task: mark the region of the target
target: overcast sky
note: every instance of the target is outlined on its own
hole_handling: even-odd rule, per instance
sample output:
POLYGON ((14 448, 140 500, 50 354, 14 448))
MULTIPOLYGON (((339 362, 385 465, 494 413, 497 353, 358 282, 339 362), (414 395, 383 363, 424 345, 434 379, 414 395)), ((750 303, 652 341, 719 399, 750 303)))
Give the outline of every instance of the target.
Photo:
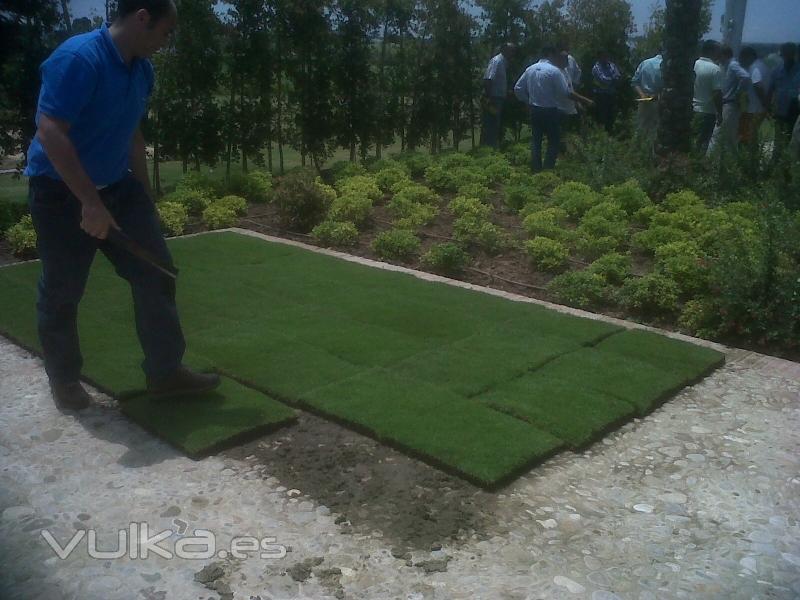
MULTIPOLYGON (((744 35, 744 42, 778 42, 791 41, 800 42, 800 0, 749 0, 744 35)), ((647 21, 655 3, 663 5, 665 0, 630 0, 639 31, 647 21)), ((87 16, 91 13, 102 15, 104 11, 104 0, 70 0, 74 16, 87 16)), ((710 37, 720 38, 720 21, 725 5, 725 0, 714 0, 714 12, 710 37)))

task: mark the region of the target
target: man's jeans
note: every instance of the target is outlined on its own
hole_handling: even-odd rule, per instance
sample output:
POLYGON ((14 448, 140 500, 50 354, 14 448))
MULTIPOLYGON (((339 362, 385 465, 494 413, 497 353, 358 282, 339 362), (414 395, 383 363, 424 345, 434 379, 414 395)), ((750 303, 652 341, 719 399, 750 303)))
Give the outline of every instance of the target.
MULTIPOLYGON (((63 182, 40 176, 31 178, 29 198, 31 213, 38 239, 37 244, 42 266, 37 302, 38 330, 44 356, 46 371, 52 383, 70 383, 79 379, 83 362, 79 345, 77 322, 78 303, 82 297, 96 249, 101 250, 113 265, 119 275, 130 283, 133 298, 136 330, 145 356, 142 366, 147 376, 157 378, 168 375, 180 366, 186 348, 176 308, 174 282, 146 263, 109 243, 89 236, 80 228, 81 204, 63 182)), ((155 206, 140 183, 131 174, 122 180, 102 190, 100 196, 116 222, 127 235, 168 264, 172 261, 160 228, 155 206)))
POLYGON ((483 119, 483 133, 481 141, 481 145, 488 146, 497 149, 502 139, 502 118, 505 99, 500 97, 490 97, 487 101, 487 106, 484 110, 483 119))
POLYGON ((531 168, 534 173, 542 170, 542 148, 543 138, 547 136, 547 151, 544 163, 544 169, 553 169, 559 152, 561 115, 557 108, 543 108, 536 106, 531 106, 530 120, 532 133, 531 148, 531 168))
POLYGON ((714 128, 711 139, 708 146, 707 157, 710 157, 718 153, 728 152, 736 149, 738 144, 738 139, 739 125, 741 113, 737 103, 727 103, 723 105, 722 122, 714 128))
POLYGON ((695 112, 693 119, 693 126, 696 142, 696 149, 704 155, 708 148, 709 143, 716 125, 716 114, 712 113, 701 113, 695 112))

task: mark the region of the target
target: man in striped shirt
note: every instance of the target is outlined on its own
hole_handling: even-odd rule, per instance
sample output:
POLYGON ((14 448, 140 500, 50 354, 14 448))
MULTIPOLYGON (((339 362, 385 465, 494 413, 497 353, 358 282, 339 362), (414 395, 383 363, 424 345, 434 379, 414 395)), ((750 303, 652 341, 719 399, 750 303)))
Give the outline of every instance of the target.
POLYGON ((502 118, 505 101, 508 94, 507 68, 510 60, 514 54, 515 47, 511 44, 506 43, 502 47, 500 52, 491 59, 484 74, 483 121, 481 144, 495 148, 498 148, 502 139, 502 118))

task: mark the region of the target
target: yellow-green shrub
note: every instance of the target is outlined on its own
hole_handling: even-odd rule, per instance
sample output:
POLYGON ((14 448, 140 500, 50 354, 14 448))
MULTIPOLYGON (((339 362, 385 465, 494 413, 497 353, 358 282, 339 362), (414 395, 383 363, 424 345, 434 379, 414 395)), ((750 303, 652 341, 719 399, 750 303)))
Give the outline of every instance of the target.
POLYGON ((185 205, 179 203, 166 201, 160 201, 156 206, 162 227, 167 234, 173 236, 177 236, 183 234, 188 218, 188 212, 185 205))

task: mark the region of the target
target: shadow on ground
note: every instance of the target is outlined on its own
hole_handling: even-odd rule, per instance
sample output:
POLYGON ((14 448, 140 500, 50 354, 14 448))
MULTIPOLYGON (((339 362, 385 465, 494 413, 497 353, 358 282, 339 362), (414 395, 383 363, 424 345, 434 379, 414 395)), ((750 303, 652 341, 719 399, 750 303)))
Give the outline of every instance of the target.
POLYGON ((334 513, 340 513, 342 533, 369 533, 379 530, 388 544, 405 550, 430 550, 435 543, 456 543, 474 532, 481 538, 500 535, 493 514, 497 496, 435 469, 356 433, 307 413, 302 413, 296 425, 254 442, 225 451, 227 457, 243 460, 249 457, 248 464, 268 477, 274 477, 289 489, 296 488, 315 502, 328 507, 334 513))

